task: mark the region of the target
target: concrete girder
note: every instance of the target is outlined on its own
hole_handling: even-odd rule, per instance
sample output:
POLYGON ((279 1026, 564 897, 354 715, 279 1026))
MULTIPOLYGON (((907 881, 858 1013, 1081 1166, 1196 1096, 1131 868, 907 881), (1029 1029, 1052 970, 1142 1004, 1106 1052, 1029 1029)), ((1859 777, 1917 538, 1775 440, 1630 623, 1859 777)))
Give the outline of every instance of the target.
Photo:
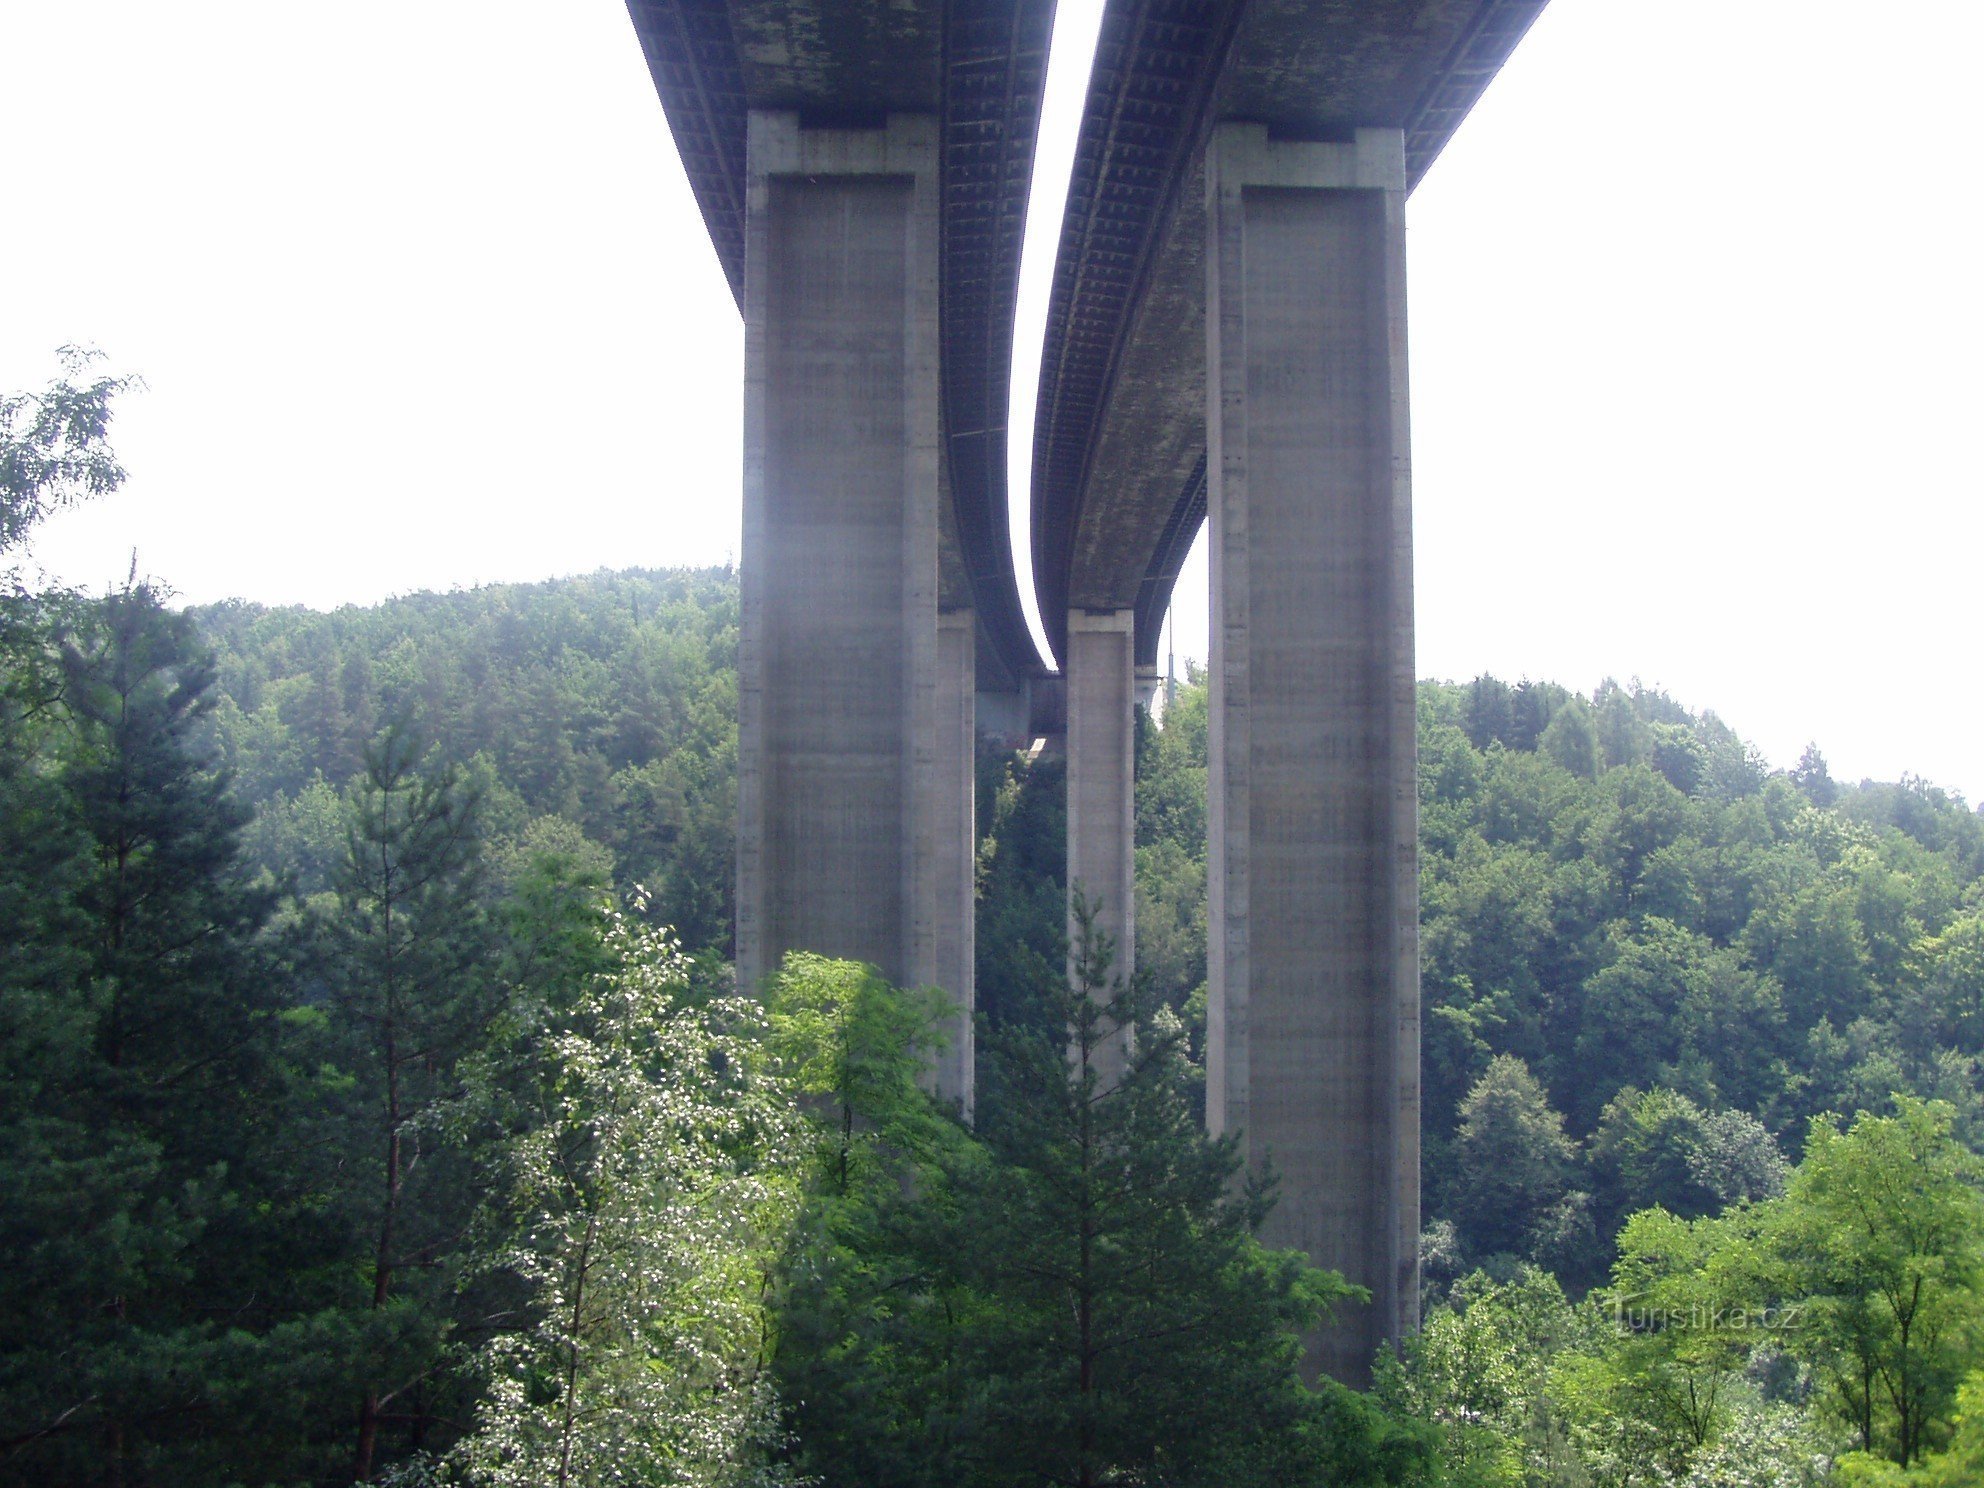
POLYGON ((874 126, 890 113, 937 113, 942 97, 944 5, 918 0, 728 0, 731 23, 746 93, 753 108, 797 112, 807 125, 874 126))

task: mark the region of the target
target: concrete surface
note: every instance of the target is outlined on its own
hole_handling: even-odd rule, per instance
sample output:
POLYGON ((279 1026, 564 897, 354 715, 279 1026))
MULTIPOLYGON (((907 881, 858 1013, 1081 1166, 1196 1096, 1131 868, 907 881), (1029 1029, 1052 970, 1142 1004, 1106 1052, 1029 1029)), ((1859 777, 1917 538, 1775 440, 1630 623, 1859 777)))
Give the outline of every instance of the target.
POLYGON ((956 787, 939 766, 937 579, 939 472, 937 268, 937 128, 929 116, 891 116, 885 129, 802 129, 795 113, 754 111, 750 116, 746 264, 746 395, 740 668, 738 971, 741 986, 754 989, 792 948, 869 962, 900 983, 934 985, 946 873, 938 864, 939 805, 956 787))
MULTIPOLYGON (((1068 644, 1066 754, 1066 796, 1070 973, 1077 950, 1073 900, 1078 890, 1085 896, 1097 927, 1115 943, 1110 983, 1127 985, 1134 971, 1134 769, 1136 673, 1133 656, 1133 612, 1126 609, 1104 613, 1074 612, 1067 617, 1068 644)), ((1105 1088, 1120 1078, 1128 1045, 1122 1030, 1111 1036, 1096 1061, 1105 1088)))
POLYGON ((975 904, 976 827, 975 822, 975 618, 970 610, 940 612, 938 618, 936 724, 933 816, 936 824, 934 845, 937 887, 934 983, 951 995, 952 1012, 943 1029, 947 1041, 937 1054, 932 1085, 940 1098, 956 1103, 968 1122, 974 1112, 975 904))
POLYGON ((1358 130, 1354 145, 1271 141, 1261 126, 1223 124, 1207 150, 1207 368, 1213 611, 1210 765, 1208 1118, 1213 1130, 1241 1132, 1249 1164, 1274 1163, 1281 1197, 1262 1237, 1271 1245, 1296 1246, 1374 1294, 1311 1344, 1310 1363, 1351 1384, 1367 1383, 1375 1349, 1416 1326, 1418 1199, 1418 1018, 1414 694, 1403 252, 1404 152, 1400 130, 1358 130))

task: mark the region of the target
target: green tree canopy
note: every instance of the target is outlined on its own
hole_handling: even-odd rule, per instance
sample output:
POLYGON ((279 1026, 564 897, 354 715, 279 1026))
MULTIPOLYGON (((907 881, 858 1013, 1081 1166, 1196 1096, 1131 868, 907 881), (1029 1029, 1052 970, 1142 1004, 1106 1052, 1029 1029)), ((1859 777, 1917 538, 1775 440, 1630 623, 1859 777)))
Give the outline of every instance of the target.
POLYGON ((1984 1194, 1984 1163, 1952 1137, 1950 1107, 1903 1096, 1894 1116, 1859 1115, 1845 1131, 1828 1121, 1815 1121, 1804 1156, 1775 1212, 1770 1234, 1780 1261, 1779 1284, 1787 1296, 1803 1299, 1805 1323, 1790 1334, 1790 1346, 1819 1373, 1832 1405, 1866 1452, 1880 1451, 1905 1468, 1939 1444, 1949 1427, 1958 1388, 1978 1349, 1984 1317, 1984 1194))
POLYGON ((1475 1254, 1530 1254, 1539 1225, 1568 1192, 1576 1155, 1575 1145, 1564 1134, 1562 1116, 1551 1107, 1546 1093, 1519 1058, 1496 1055, 1462 1104, 1453 1153, 1455 1175, 1451 1180, 1455 1201, 1465 1216, 1464 1233, 1475 1254))

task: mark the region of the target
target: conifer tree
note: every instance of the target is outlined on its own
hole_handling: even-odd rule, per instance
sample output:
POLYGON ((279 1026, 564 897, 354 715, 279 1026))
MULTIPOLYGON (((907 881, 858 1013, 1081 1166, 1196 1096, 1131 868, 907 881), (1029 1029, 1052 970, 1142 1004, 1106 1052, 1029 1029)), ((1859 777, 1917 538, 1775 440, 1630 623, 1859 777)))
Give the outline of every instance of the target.
POLYGON ((1023 1027, 996 1041, 998 1129, 980 1144, 945 1122, 913 1083, 916 1005, 861 969, 828 962, 790 965, 773 1022, 811 1055, 798 1059, 801 1087, 817 1091, 818 1177, 787 1281, 780 1358, 800 1472, 833 1488, 1205 1485, 1381 1484, 1412 1481, 1428 1464, 1428 1443, 1346 1389, 1301 1383, 1302 1335, 1356 1290, 1291 1253, 1266 1252, 1253 1237, 1271 1193, 1239 1182, 1235 1143, 1207 1140, 1196 1125, 1180 1020, 1142 991, 1113 985, 1110 945, 1078 897, 1075 975, 1038 993, 1062 1032, 1049 1039, 1023 1027), (1114 1084, 1101 1077, 1103 1046, 1121 1043, 1134 1022, 1133 1057, 1114 1084))
MULTIPOLYGON (((999 1298, 988 1341, 986 1437, 998 1463, 985 1482, 1050 1482, 1086 1488, 1133 1483, 1232 1485, 1328 1481, 1324 1458, 1350 1439, 1332 1413, 1360 1411, 1329 1387, 1317 1395, 1300 1383, 1301 1337, 1357 1291, 1291 1253, 1267 1252, 1253 1237, 1273 1200, 1269 1184, 1239 1182, 1240 1157, 1234 1138, 1207 1139, 1193 1118, 1180 1020, 1113 976, 1113 945, 1077 892, 1072 975, 1047 991, 1066 1038, 1057 1044, 1008 1042, 996 1052, 1005 1124, 992 1140, 1007 1160, 975 1225, 986 1287, 999 1298), (1105 1049, 1120 1046, 1134 1029, 1121 1079, 1104 1081, 1105 1049)), ((1358 1480, 1338 1462, 1340 1481, 1358 1480)))
POLYGON ((274 908, 271 894, 250 882, 240 863, 240 834, 251 814, 237 803, 199 730, 214 703, 214 662, 188 617, 167 611, 155 591, 139 585, 103 600, 95 633, 64 646, 65 699, 76 726, 76 749, 65 775, 92 858, 80 905, 90 921, 90 977, 100 993, 98 1051, 108 1071, 106 1097, 135 1119, 156 1124, 166 1107, 183 1108, 239 1090, 250 1077, 273 1002, 259 964, 241 952, 274 908))
POLYGON ((491 936, 476 896, 480 866, 476 796, 447 763, 423 769, 427 749, 409 725, 391 725, 367 751, 337 887, 338 909, 322 926, 319 956, 330 1014, 323 1028, 343 1129, 334 1145, 350 1156, 334 1176, 364 1291, 341 1300, 355 1318, 358 1379, 353 1475, 367 1481, 381 1460, 381 1434, 397 1426, 412 1441, 432 1425, 421 1403, 439 1368, 454 1277, 473 1200, 468 1162, 441 1139, 443 1116, 461 1092, 461 1065, 481 1049, 500 1006, 491 936))
POLYGON ((200 734, 212 703, 212 660, 186 617, 169 612, 150 588, 136 584, 88 609, 59 649, 60 705, 38 727, 46 754, 7 769, 6 862, 0 885, 21 930, 0 973, 7 1070, 0 1080, 0 1151, 6 1164, 4 1332, 15 1343, 0 1370, 0 1417, 10 1422, 5 1471, 80 1483, 140 1478, 171 1464, 184 1473, 202 1459, 221 1374, 213 1359, 224 1330, 263 1320, 252 1264, 257 1194, 250 1189, 272 1044, 277 976, 260 937, 271 899, 248 880, 239 853, 240 810, 200 734))

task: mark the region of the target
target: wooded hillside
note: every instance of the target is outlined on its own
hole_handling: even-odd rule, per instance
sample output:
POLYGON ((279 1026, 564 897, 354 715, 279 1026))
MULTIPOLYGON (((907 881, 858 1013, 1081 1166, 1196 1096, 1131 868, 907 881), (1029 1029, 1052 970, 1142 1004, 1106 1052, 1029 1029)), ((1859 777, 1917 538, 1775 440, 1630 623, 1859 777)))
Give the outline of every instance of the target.
POLYGON ((317 613, 231 604, 176 614, 144 585, 99 602, 15 591, 6 598, 0 776, 5 1234, 0 1481, 535 1482, 1113 1483, 1742 1485, 1958 1483, 1984 1450, 1984 820, 1929 783, 1836 783, 1815 748, 1790 772, 1769 771, 1729 725, 1656 692, 1608 684, 1588 699, 1547 683, 1425 683, 1420 690, 1427 1324, 1368 1396, 1298 1383, 1295 1338, 1325 1308, 1360 1305, 1339 1279, 1261 1250, 1249 1232, 1272 1195, 1232 1188, 1233 1150, 1195 1134, 1204 1025, 1206 684, 1191 675, 1138 739, 1138 914, 1138 1070, 1113 1094, 1066 1054, 1101 1037, 1106 948, 1086 945, 1074 987, 1064 977, 1063 771, 1053 757, 979 759, 980 1123, 968 1133, 916 1089, 929 1009, 852 967, 801 958, 759 1005, 729 987, 737 598, 731 573, 623 572, 317 613))

